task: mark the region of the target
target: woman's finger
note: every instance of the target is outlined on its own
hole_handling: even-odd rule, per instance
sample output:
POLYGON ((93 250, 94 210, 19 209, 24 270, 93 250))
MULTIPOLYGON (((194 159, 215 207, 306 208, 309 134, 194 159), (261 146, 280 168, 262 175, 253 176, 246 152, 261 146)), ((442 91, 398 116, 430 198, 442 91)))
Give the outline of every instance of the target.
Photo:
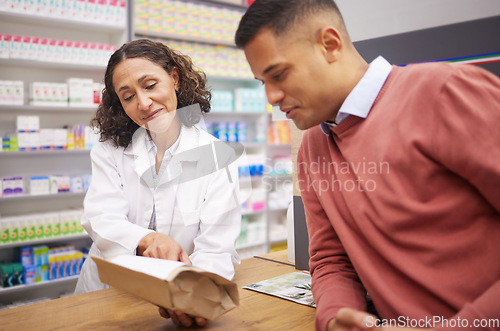
POLYGON ((201 327, 206 325, 207 323, 207 319, 200 317, 195 317, 195 321, 196 325, 201 327))
POLYGON ((189 255, 183 250, 182 250, 179 257, 181 262, 188 264, 192 264, 191 260, 189 259, 189 255))
POLYGON ((175 312, 169 309, 168 308, 167 312, 171 318, 175 325, 176 324, 177 326, 180 325, 180 322, 175 313, 175 312))
POLYGON ((163 317, 168 319, 169 317, 170 319, 170 316, 167 311, 167 310, 161 307, 159 307, 159 314, 163 317))
POLYGON ((193 320, 188 316, 184 313, 180 311, 175 311, 177 318, 181 324, 185 327, 191 327, 193 323, 193 320))

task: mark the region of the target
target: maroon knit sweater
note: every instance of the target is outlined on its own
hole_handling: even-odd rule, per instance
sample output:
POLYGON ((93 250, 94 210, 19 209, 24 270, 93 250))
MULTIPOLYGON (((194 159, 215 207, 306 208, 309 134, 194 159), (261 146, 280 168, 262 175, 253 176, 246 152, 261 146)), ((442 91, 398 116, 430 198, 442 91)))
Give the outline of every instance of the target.
POLYGON ((456 319, 445 323, 424 324, 419 326, 447 327, 457 322, 457 318, 466 319, 471 327, 475 319, 500 318, 500 78, 476 66, 431 63, 394 67, 366 119, 351 116, 332 129, 327 137, 318 126, 305 132, 298 156, 298 176, 305 208, 310 242, 310 265, 313 281, 313 292, 317 305, 316 328, 323 331, 341 306, 365 310, 365 290, 369 293, 381 318, 400 321, 399 326, 404 326, 408 319, 456 319))

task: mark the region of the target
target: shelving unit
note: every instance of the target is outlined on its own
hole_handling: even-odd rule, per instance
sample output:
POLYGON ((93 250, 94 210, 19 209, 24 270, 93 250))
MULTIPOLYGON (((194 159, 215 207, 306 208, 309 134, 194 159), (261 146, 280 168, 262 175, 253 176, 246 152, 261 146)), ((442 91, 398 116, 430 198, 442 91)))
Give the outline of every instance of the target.
POLYGON ((265 185, 268 175, 265 171, 267 167, 268 148, 267 141, 267 126, 269 115, 265 112, 211 112, 206 115, 204 119, 207 122, 215 123, 223 121, 244 121, 247 123, 248 141, 242 143, 248 162, 252 163, 251 159, 254 157, 261 159, 264 167, 264 174, 250 177, 240 177, 241 186, 248 187, 249 183, 253 191, 248 201, 243 201, 243 205, 252 204, 252 202, 263 203, 263 206, 256 210, 242 210, 243 223, 242 236, 245 236, 245 223, 248 223, 249 237, 245 240, 238 242, 237 249, 241 257, 244 258, 268 252, 270 247, 270 243, 268 235, 269 217, 268 208, 269 208, 267 195, 266 191, 258 197, 254 196, 265 189, 265 185), (261 130, 260 134, 256 132, 256 128, 261 130))
POLYGON ((0 59, 0 65, 7 65, 11 66, 27 68, 44 69, 55 69, 59 70, 64 69, 68 69, 78 71, 84 71, 88 70, 95 71, 100 71, 104 72, 105 66, 100 65, 88 64, 79 64, 59 62, 41 61, 34 60, 28 59, 0 59))
POLYGON ((30 157, 37 156, 58 155, 65 156, 86 155, 90 154, 90 150, 86 149, 82 150, 76 150, 78 149, 70 150, 55 149, 53 150, 34 150, 26 151, 0 152, 0 158, 30 157))
MULTIPOLYGON (((277 156, 291 154, 291 145, 286 143, 270 144, 267 141, 267 133, 271 117, 270 113, 264 112, 247 113, 235 111, 236 112, 210 112, 205 117, 205 121, 211 122, 226 121, 239 121, 243 120, 248 123, 248 127, 256 126, 265 132, 264 137, 264 141, 254 142, 256 137, 254 132, 248 132, 248 138, 249 142, 242 143, 245 148, 246 156, 260 155, 264 163, 264 174, 260 176, 244 177, 240 177, 240 183, 246 183, 250 182, 253 190, 264 189, 265 193, 265 208, 255 211, 243 211, 242 216, 248 218, 247 222, 257 227, 257 231, 264 230, 261 234, 250 238, 242 243, 238 243, 237 248, 240 254, 243 258, 254 255, 268 252, 275 246, 282 246, 286 245, 286 215, 288 204, 275 207, 270 199, 270 194, 275 191, 279 191, 286 187, 291 190, 292 178, 291 174, 272 174, 273 158, 277 156), (280 236, 273 235, 276 231, 280 236)), ((290 192, 290 199, 292 195, 290 190, 290 192)))
POLYGON ((0 10, 0 17, 3 23, 13 23, 22 25, 50 27, 61 28, 75 28, 82 31, 106 33, 115 33, 122 34, 126 29, 126 25, 115 25, 93 22, 86 20, 81 20, 69 19, 58 17, 53 17, 40 15, 28 14, 11 11, 0 10))
POLYGON ((19 241, 14 243, 4 244, 0 245, 2 249, 14 248, 26 245, 26 244, 35 245, 51 243, 69 242, 72 241, 76 240, 87 239, 89 238, 88 234, 84 233, 86 234, 69 235, 65 236, 61 236, 50 238, 36 240, 24 241, 19 241))
MULTIPOLYGON (((0 58, 0 80, 24 81, 24 105, 0 105, 0 136, 16 133, 15 123, 17 115, 36 115, 40 117, 40 128, 61 128, 66 125, 83 124, 88 125, 97 107, 70 107, 34 106, 29 104, 29 84, 36 81, 63 83, 70 77, 89 78, 96 82, 102 82, 106 64, 84 63, 73 63, 48 59, 43 61, 23 58, 0 58)), ((127 24, 110 25, 86 20, 68 19, 0 10, 0 32, 5 34, 114 45, 118 47, 128 40, 127 24)), ((36 151, 0 152, 0 177, 15 176, 65 175, 71 176, 91 174, 89 150, 40 150, 36 151)), ((69 209, 82 209, 84 193, 60 193, 47 195, 28 195, 5 197, 0 198, 0 216, 7 217, 37 213, 56 212, 69 209)), ((51 299, 72 293, 78 277, 69 277, 62 279, 30 285, 20 285, 9 288, 0 288, 0 309, 13 302, 43 298, 51 299)), ((27 241, 19 241, 0 245, 0 261, 12 261, 17 248, 26 245, 44 245, 55 246, 74 245, 78 250, 91 245, 91 238, 86 234, 59 236, 27 241)))
MULTIPOLYGON (((288 205, 291 201, 292 193, 292 177, 291 173, 287 174, 283 174, 271 174, 267 176, 266 183, 268 188, 267 193, 267 199, 269 202, 269 206, 267 213, 268 225, 267 229, 268 233, 268 238, 269 250, 272 250, 276 247, 284 247, 287 243, 287 239, 286 216, 288 205), (271 197, 272 194, 277 194, 281 197, 279 202, 275 202, 271 197), (285 201, 284 196, 291 198, 285 201)), ((291 144, 287 144, 280 143, 278 144, 267 144, 267 153, 269 162, 278 156, 286 156, 291 155, 291 144)))
POLYGON ((95 112, 95 108, 85 107, 71 107, 70 109, 67 107, 42 106, 25 105, 0 105, 0 113, 8 113, 13 112, 17 114, 22 113, 36 114, 40 113, 44 114, 49 113, 59 113, 63 112, 65 113, 69 112, 76 113, 88 113, 92 114, 95 112))
MULTIPOLYGON (((13 304, 17 305, 35 300, 45 300, 57 298, 66 295, 71 294, 74 290, 78 277, 72 276, 50 281, 26 285, 17 285, 13 287, 5 288, 0 288, 0 310, 8 307, 13 304)), ((16 248, 26 245, 54 245, 58 246, 73 245, 78 249, 88 246, 91 241, 90 237, 86 234, 61 236, 36 240, 24 241, 0 245, 0 254, 2 254, 2 261, 12 259, 16 248)))
MULTIPOLYGON (((0 32, 7 34, 111 44, 118 46, 129 40, 140 38, 161 39, 181 47, 181 51, 189 56, 190 43, 205 46, 210 49, 230 53, 230 57, 220 61, 230 63, 237 55, 240 67, 219 69, 208 63, 203 63, 203 56, 193 56, 193 62, 207 73, 210 90, 233 90, 237 88, 256 88, 261 85, 254 80, 241 51, 237 50, 231 41, 154 31, 136 30, 134 26, 135 9, 133 0, 127 2, 128 17, 126 26, 111 26, 106 24, 52 17, 47 17, 0 11, 0 32)), ((25 105, 0 105, 0 134, 15 131, 15 120, 18 115, 39 115, 41 128, 54 128, 75 124, 88 124, 94 112, 95 108, 34 106, 28 104, 28 85, 32 81, 65 82, 68 77, 90 78, 102 83, 105 65, 13 58, 0 58, 0 80, 23 80, 25 85, 25 105)), ((259 236, 237 246, 241 259, 268 252, 273 246, 287 243, 284 236, 275 237, 271 233, 276 224, 281 224, 287 209, 282 207, 276 208, 269 204, 269 191, 275 190, 284 182, 292 179, 288 175, 273 176, 270 172, 273 156, 283 154, 290 154, 290 144, 267 144, 267 133, 271 115, 263 110, 259 112, 243 112, 238 108, 233 112, 211 112, 205 117, 205 121, 242 121, 253 123, 263 131, 258 140, 255 133, 250 134, 248 141, 243 143, 247 155, 260 155, 264 161, 265 171, 263 175, 246 178, 241 178, 241 182, 247 182, 255 189, 267 189, 264 198, 264 209, 243 212, 244 217, 261 231, 259 236)), ((42 151, 0 152, 0 177, 18 175, 34 176, 51 174, 80 175, 90 173, 89 150, 52 150, 42 151)), ((0 198, 0 210, 1 216, 57 211, 72 208, 81 208, 84 193, 62 193, 61 194, 0 198)), ((0 309, 11 301, 33 298, 53 298, 72 292, 76 282, 74 277, 61 280, 0 290, 0 309)), ((0 261, 10 260, 18 246, 25 245, 57 245, 72 244, 79 248, 90 245, 91 241, 87 235, 56 237, 27 242, 19 242, 0 245, 0 261)), ((213 0, 187 0, 182 2, 235 11, 245 12, 246 7, 213 0)))
MULTIPOLYGON (((139 36, 149 38, 173 39, 179 39, 179 36, 175 34, 161 32, 157 32, 144 30, 136 30, 136 36, 139 36)), ((204 43, 209 44, 215 44, 229 46, 233 46, 233 43, 231 42, 219 40, 194 37, 186 35, 182 37, 182 40, 192 42, 204 43)))
POLYGON ((52 194, 36 195, 32 195, 26 194, 10 196, 0 198, 0 203, 11 203, 15 201, 21 201, 26 202, 38 200, 55 199, 73 198, 74 197, 83 198, 86 194, 83 192, 66 192, 64 193, 52 194))

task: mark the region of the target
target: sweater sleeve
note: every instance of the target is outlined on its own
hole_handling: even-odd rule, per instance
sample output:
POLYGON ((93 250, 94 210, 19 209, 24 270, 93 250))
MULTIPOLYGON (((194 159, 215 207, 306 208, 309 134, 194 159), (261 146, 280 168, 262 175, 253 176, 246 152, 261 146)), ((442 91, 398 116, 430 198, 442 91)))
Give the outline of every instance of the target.
MULTIPOLYGON (((496 212, 500 214, 500 95, 500 79, 487 71, 470 65, 461 65, 459 69, 455 70, 443 87, 433 110, 435 158, 445 167, 468 181, 496 212)), ((469 326, 473 325, 474 320, 496 319, 497 323, 500 315, 500 279, 496 279, 493 284, 474 300, 464 305, 461 309, 453 318, 467 319, 469 326)), ((499 325, 495 327, 473 328, 487 330, 500 330, 499 325)), ((488 261, 493 264, 499 261, 488 261)))
POLYGON ((312 144, 308 145, 308 132, 306 132, 298 154, 298 167, 297 172, 304 206, 309 237, 310 269, 312 280, 312 291, 317 306, 316 319, 316 330, 327 330, 328 322, 335 317, 339 309, 343 307, 348 307, 360 310, 366 310, 366 292, 353 267, 333 227, 314 190, 314 181, 307 172, 307 152, 312 144))
POLYGON ((497 281, 486 291, 472 302, 465 305, 457 314, 437 325, 436 329, 442 331, 455 331, 458 324, 465 330, 479 330, 496 331, 500 330, 500 325, 498 297, 500 293, 500 281, 497 281))

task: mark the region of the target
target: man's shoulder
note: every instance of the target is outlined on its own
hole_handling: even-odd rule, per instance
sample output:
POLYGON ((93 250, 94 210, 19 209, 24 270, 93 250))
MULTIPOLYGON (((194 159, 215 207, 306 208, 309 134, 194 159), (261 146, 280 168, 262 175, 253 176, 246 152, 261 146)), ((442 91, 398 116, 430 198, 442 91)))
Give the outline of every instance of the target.
POLYGON ((427 62, 425 63, 421 63, 409 64, 405 66, 396 66, 393 72, 395 76, 406 77, 410 77, 413 79, 417 78, 424 81, 446 81, 450 76, 459 75, 464 73, 472 75, 493 75, 488 71, 478 66, 469 64, 465 64, 444 62, 427 62))
POLYGON ((391 72, 391 75, 399 81, 406 79, 409 81, 417 79, 420 81, 436 81, 436 77, 439 80, 443 80, 447 76, 452 74, 457 68, 457 66, 453 64, 440 62, 429 62, 425 63, 420 63, 410 64, 403 66, 395 66, 391 72))
POLYGON ((421 100, 430 100, 446 86, 450 84, 456 84, 456 82, 466 80, 482 80, 487 76, 495 76, 486 70, 475 65, 440 62, 424 63, 411 64, 404 66, 395 66, 392 71, 383 90, 385 95, 389 95, 395 98, 421 98, 423 94, 426 97, 421 100), (391 93, 386 92, 391 90, 391 93))

